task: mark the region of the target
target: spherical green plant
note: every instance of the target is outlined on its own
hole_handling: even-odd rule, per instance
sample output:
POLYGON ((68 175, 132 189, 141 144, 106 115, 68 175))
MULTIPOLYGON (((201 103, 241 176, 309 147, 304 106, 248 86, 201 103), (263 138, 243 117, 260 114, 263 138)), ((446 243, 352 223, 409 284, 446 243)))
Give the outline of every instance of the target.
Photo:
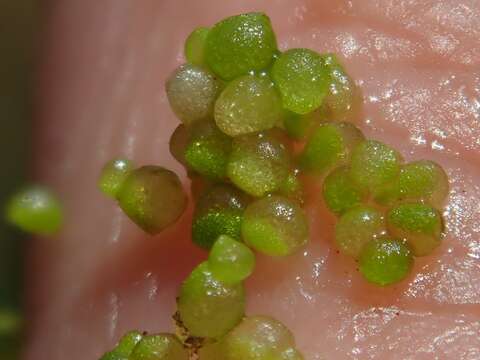
POLYGON ((227 173, 230 180, 239 188, 251 195, 259 197, 271 192, 277 191, 283 184, 290 172, 292 167, 288 145, 284 136, 276 129, 263 132, 244 135, 234 138, 232 145, 232 151, 227 166, 227 173))
POLYGON ((99 360, 124 360, 129 359, 129 357, 135 347, 140 341, 143 337, 141 333, 137 331, 130 331, 123 336, 113 350, 106 353, 99 360))
POLYGON ((359 269, 366 280, 377 285, 384 286, 391 285, 404 279, 410 272, 414 262, 413 256, 409 247, 399 240, 385 238, 381 238, 370 242, 365 245, 361 252, 359 260, 359 269))
POLYGON ((345 254, 358 258, 364 246, 369 242, 386 234, 386 225, 383 213, 370 206, 364 205, 358 205, 345 212, 338 221, 335 227, 335 241, 338 248, 345 254))
POLYGON ((101 172, 98 183, 98 186, 101 191, 109 197, 116 198, 118 192, 123 182, 133 168, 134 164, 130 160, 121 158, 117 158, 110 161, 106 163, 101 172))
POLYGON ((248 196, 239 190, 229 185, 223 184, 218 184, 208 189, 200 196, 195 209, 192 226, 192 240, 201 247, 209 249, 220 235, 227 235, 237 240, 240 240, 240 232, 243 215, 245 209, 250 200, 248 196))
POLYGON ((156 335, 146 335, 138 342, 128 358, 128 360, 188 360, 189 358, 188 351, 183 346, 176 336, 172 334, 158 334, 156 335))
POLYGON ((250 75, 245 75, 230 82, 222 92, 215 104, 215 120, 218 127, 227 135, 234 136, 265 130, 272 128, 282 118, 282 107, 280 98, 269 77, 262 77, 250 75))
POLYGON ((257 200, 247 207, 242 224, 242 237, 246 244, 258 251, 267 255, 274 256, 285 256, 293 253, 305 245, 308 240, 308 223, 303 209, 293 200, 278 195, 274 195, 257 200))
POLYGON ((59 231, 63 223, 64 218, 62 206, 56 195, 51 191, 44 187, 36 185, 32 185, 21 190, 14 194, 7 203, 6 210, 6 220, 11 224, 26 232, 41 235, 53 235, 59 231))
POLYGON ((296 350, 294 337, 285 325, 274 319, 266 316, 253 316, 244 318, 240 324, 227 335, 223 341, 222 346, 226 360, 264 360, 277 359, 286 360, 303 359, 302 355, 296 350))
POLYGON ((349 175, 349 168, 346 166, 342 166, 331 172, 325 179, 323 186, 323 198, 328 208, 337 215, 340 215, 357 205, 361 204, 365 199, 365 192, 360 189, 352 180, 349 175))
POLYGON ((436 207, 441 207, 448 195, 449 189, 448 177, 440 165, 430 160, 419 160, 404 165, 401 169, 399 176, 393 183, 390 183, 379 190, 375 200, 384 205, 391 205, 403 201, 422 201, 436 207))
POLYGON ((317 53, 308 49, 290 49, 280 55, 274 64, 271 73, 273 79, 281 95, 284 108, 298 114, 304 114, 309 113, 320 107, 327 93, 330 80, 328 70, 322 57, 317 53))
POLYGON ((239 283, 251 275, 255 265, 255 257, 252 251, 242 243, 226 235, 221 235, 215 242, 209 254, 208 263, 209 268, 215 278, 225 283, 232 284, 239 283))
POLYGON ((186 328, 191 336, 217 339, 223 336, 230 330, 238 324, 244 315, 245 301, 245 296, 243 285, 238 283, 231 285, 222 282, 215 278, 210 269, 206 261, 195 268, 181 286, 180 292, 177 302, 178 313, 183 324, 186 328))
POLYGON ((23 317, 19 311, 14 309, 10 306, 3 305, 0 309, 0 336, 6 337, 18 335, 22 329, 23 325, 23 317))
POLYGON ((277 50, 276 38, 269 19, 265 14, 259 13, 250 13, 229 17, 216 24, 210 31, 207 38, 206 49, 206 60, 208 65, 217 75, 226 80, 231 80, 242 75, 248 74, 251 71, 259 71, 267 68, 271 63, 277 50))
POLYGON ((184 64, 177 68, 169 78, 166 83, 166 92, 171 108, 177 116, 185 125, 189 125, 199 120, 206 119, 212 116, 215 101, 220 91, 220 84, 213 74, 204 68, 196 65, 188 64, 184 64))
POLYGON ((390 209, 387 215, 387 223, 389 232, 395 237, 401 239, 405 239, 409 244, 415 256, 424 256, 430 254, 434 249, 440 245, 442 229, 442 217, 439 211, 428 205, 417 203, 405 203, 396 206, 390 209))
POLYGON ((309 138, 301 155, 300 160, 300 164, 304 170, 315 173, 323 174, 336 167, 346 164, 350 161, 352 152, 364 139, 362 132, 351 123, 326 123, 318 126, 309 138))
POLYGON ((362 100, 360 91, 350 76, 346 72, 335 54, 326 54, 322 56, 329 73, 330 81, 327 94, 324 99, 322 106, 322 115, 329 121, 350 121, 359 110, 362 100))
POLYGON ((171 171, 158 166, 144 166, 131 171, 120 187, 117 197, 120 206, 130 219, 145 231, 151 234, 157 234, 177 220, 183 213, 186 207, 187 202, 187 198, 181 183, 177 175, 171 171))
POLYGON ((226 166, 231 150, 232 139, 219 130, 213 121, 209 120, 198 121, 189 128, 189 134, 185 149, 184 157, 188 168, 206 177, 211 180, 223 180, 226 176, 226 166))
POLYGON ((192 31, 188 37, 185 42, 184 52, 188 63, 201 66, 206 64, 205 54, 206 42, 209 31, 209 29, 205 27, 198 27, 192 31))
POLYGON ((359 144, 353 151, 351 159, 350 175, 352 179, 358 186, 375 194, 381 189, 381 187, 393 182, 398 177, 401 168, 402 158, 400 154, 392 148, 378 141, 372 140, 367 140, 359 144))

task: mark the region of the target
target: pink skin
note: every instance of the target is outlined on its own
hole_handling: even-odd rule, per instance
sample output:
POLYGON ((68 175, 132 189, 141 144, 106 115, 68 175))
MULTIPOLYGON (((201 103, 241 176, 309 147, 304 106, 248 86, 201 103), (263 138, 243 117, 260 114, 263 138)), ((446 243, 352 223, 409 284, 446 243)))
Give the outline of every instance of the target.
POLYGON ((446 213, 447 235, 441 247, 432 255, 417 260, 411 276, 400 284, 384 289, 369 285, 359 276, 354 261, 337 254, 332 244, 333 217, 327 213, 317 195, 313 194, 307 205, 312 229, 311 241, 306 250, 287 259, 276 260, 259 256, 255 273, 248 282, 248 314, 270 314, 290 326, 306 359, 434 359, 480 359, 480 210, 480 173, 478 157, 480 149, 480 6, 477 0, 413 1, 383 0, 309 0, 233 1, 145 0, 141 1, 113 0, 61 0, 52 3, 41 66, 35 150, 37 178, 55 188, 65 201, 68 220, 58 239, 31 242, 28 293, 29 327, 26 360, 96 359, 127 330, 171 331, 176 291, 181 281, 206 254, 189 243, 190 208, 176 225, 153 239, 136 228, 111 201, 101 195, 95 185, 101 165, 114 156, 126 156, 141 164, 159 164, 178 172, 188 187, 184 171, 168 154, 168 138, 178 122, 167 105, 164 89, 165 78, 182 60, 183 40, 195 26, 209 25, 226 16, 254 10, 266 11, 272 19, 281 48, 305 47, 338 53, 364 92, 364 113, 358 124, 368 136, 385 141, 401 150, 406 159, 430 158, 445 166, 452 183, 446 213))

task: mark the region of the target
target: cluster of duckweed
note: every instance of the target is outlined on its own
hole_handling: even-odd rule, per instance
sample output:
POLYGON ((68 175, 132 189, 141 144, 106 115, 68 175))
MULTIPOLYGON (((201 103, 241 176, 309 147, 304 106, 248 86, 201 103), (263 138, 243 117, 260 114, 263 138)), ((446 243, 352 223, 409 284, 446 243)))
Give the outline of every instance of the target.
POLYGON ((335 243, 341 252, 358 260, 360 273, 370 282, 380 286, 390 285, 403 280, 410 272, 414 262, 414 256, 425 256, 430 254, 440 245, 443 229, 443 219, 440 209, 448 194, 448 179, 443 169, 433 161, 425 160, 416 161, 405 164, 401 155, 394 149, 383 143, 373 140, 365 140, 353 149, 350 160, 327 175, 323 184, 323 198, 328 208, 338 216, 335 231, 335 243))
MULTIPOLYGON (((191 33, 185 44, 186 63, 176 69, 166 83, 167 96, 173 111, 181 121, 170 140, 170 152, 184 166, 192 180, 192 193, 195 203, 191 237, 195 244, 210 251, 208 259, 197 266, 182 284, 177 299, 176 325, 184 332, 178 337, 170 334, 148 335, 128 333, 115 348, 100 360, 139 359, 184 359, 188 358, 238 360, 303 359, 289 330, 277 320, 264 316, 246 316, 244 282, 255 270, 255 252, 282 258, 298 251, 309 241, 309 226, 303 207, 303 191, 300 174, 304 173, 323 181, 323 195, 326 206, 338 217, 334 241, 339 250, 357 260, 360 271, 368 281, 381 286, 392 284, 405 278, 411 269, 414 256, 428 255, 439 245, 442 231, 442 217, 439 210, 448 192, 448 180, 441 166, 426 160, 405 164, 398 151, 378 141, 366 139, 362 132, 350 122, 358 112, 361 101, 360 91, 334 54, 321 54, 309 49, 278 50, 275 35, 268 17, 258 12, 225 18, 211 28, 201 27, 191 33)), ((115 199, 130 218, 149 233, 156 234, 177 220, 185 208, 186 196, 176 175, 162 167, 150 166, 133 169, 130 162, 118 159, 107 164, 101 176, 100 188, 115 199)))

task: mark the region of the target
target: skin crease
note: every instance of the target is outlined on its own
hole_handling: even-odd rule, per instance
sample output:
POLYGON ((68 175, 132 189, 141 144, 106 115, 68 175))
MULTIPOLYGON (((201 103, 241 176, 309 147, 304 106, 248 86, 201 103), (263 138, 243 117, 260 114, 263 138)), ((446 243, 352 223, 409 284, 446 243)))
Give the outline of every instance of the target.
POLYGON ((480 359, 480 213, 477 202, 480 197, 479 169, 480 135, 480 6, 476 0, 412 1, 386 0, 275 0, 265 1, 111 0, 57 1, 50 2, 40 64, 35 129, 35 179, 53 187, 65 201, 67 222, 57 239, 34 239, 28 251, 29 266, 26 299, 28 322, 25 360, 96 359, 127 330, 170 331, 177 288, 193 267, 207 256, 188 239, 192 205, 178 223, 153 239, 140 231, 121 212, 116 205, 96 190, 97 175, 105 162, 116 156, 128 156, 139 165, 158 164, 178 172, 188 187, 185 173, 168 152, 168 138, 178 122, 168 107, 163 84, 170 72, 182 62, 183 41, 195 26, 208 26, 227 15, 262 9, 271 17, 281 49, 303 47, 338 53, 364 93, 364 109, 357 122, 366 135, 396 146, 408 160, 427 158, 441 163, 451 178, 451 191, 445 213, 447 234, 441 247, 428 257, 417 259, 411 276, 402 283, 383 289, 369 285, 360 277, 353 261, 336 253, 332 240, 334 218, 325 209, 315 185, 306 204, 311 225, 311 240, 305 250, 289 258, 277 260, 258 256, 255 274, 247 281, 248 313, 270 315, 284 322, 295 334, 298 346, 307 359, 480 359))

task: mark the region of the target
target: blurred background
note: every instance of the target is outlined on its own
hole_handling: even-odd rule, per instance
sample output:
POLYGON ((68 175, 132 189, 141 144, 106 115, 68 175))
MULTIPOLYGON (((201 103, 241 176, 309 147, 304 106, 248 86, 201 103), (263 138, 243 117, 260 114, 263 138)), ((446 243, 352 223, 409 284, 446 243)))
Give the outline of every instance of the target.
MULTIPOLYGON (((39 6, 35 0, 0 0, 0 204, 2 208, 11 193, 26 182, 31 157, 30 146, 34 83, 34 64, 37 40, 39 36, 39 6)), ((22 262, 23 246, 26 240, 25 236, 6 224, 0 216, 0 360, 17 359, 21 342, 22 328, 25 324, 21 320, 21 306, 23 270, 22 262)))

